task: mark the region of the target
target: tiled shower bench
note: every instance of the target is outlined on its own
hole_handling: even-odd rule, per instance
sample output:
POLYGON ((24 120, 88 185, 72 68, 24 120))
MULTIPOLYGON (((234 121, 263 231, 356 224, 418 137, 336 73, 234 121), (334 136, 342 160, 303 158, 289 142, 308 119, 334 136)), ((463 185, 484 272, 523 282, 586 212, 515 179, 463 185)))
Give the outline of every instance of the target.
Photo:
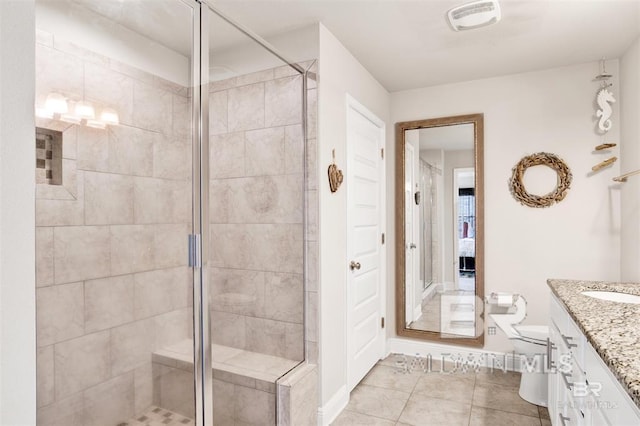
MULTIPOLYGON (((212 349, 213 393, 214 406, 213 421, 214 425, 227 425, 237 423, 251 425, 274 425, 276 421, 276 393, 279 387, 281 401, 279 407, 278 424, 282 425, 315 423, 317 400, 316 386, 317 380, 317 366, 274 356, 213 344, 212 349)), ((155 405, 194 419, 193 380, 193 342, 188 339, 156 351, 152 354, 153 368, 153 401, 155 405)))

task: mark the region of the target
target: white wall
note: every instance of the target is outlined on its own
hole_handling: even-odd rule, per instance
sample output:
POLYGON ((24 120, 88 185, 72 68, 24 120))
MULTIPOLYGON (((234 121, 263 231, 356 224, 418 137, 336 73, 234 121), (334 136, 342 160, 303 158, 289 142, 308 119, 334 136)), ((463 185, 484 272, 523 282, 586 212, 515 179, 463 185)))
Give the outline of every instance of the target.
POLYGON ((34 202, 35 198, 35 149, 34 118, 35 51, 34 0, 10 1, 0 1, 0 343, 0 425, 34 425, 36 421, 35 342, 35 222, 34 202))
MULTIPOLYGON (((472 113, 485 113, 485 295, 495 291, 507 291, 521 294, 529 301, 527 324, 547 324, 549 292, 546 278, 561 278, 618 280, 620 275, 620 189, 610 180, 620 171, 619 164, 591 176, 589 168, 610 155, 592 153, 593 148, 603 140, 594 133, 594 100, 598 84, 592 81, 598 70, 597 62, 573 66, 400 92, 391 94, 391 119, 395 122, 472 113), (511 196, 508 186, 512 168, 523 156, 541 151, 554 152, 566 161, 574 174, 571 189, 563 202, 546 209, 534 209, 520 205, 511 196)), ((497 351, 509 351, 513 348, 499 332, 494 336, 485 336, 485 349, 497 351)), ((394 302, 393 280, 388 282, 388 337, 395 337, 395 326, 391 324, 394 302)), ((606 141, 619 141, 619 113, 617 102, 614 106, 614 126, 606 141)), ((608 61, 607 68, 615 77, 618 73, 618 61, 608 61)), ((387 175, 390 182, 394 177, 394 163, 389 161, 387 175)), ((389 181, 387 198, 393 200, 393 187, 389 181)), ((394 268, 393 256, 389 256, 388 269, 391 273, 394 268)), ((613 93, 618 94, 619 84, 614 76, 613 93)))
MULTIPOLYGON (((326 178, 328 165, 332 163, 332 148, 336 153, 336 162, 346 175, 346 95, 349 94, 387 124, 387 147, 391 139, 392 127, 389 123, 389 94, 326 28, 320 24, 318 107, 318 164, 320 211, 319 215, 320 237, 320 281, 319 298, 320 337, 319 360, 321 373, 320 406, 326 409, 330 404, 338 410, 343 407, 332 405, 338 395, 346 391, 346 278, 347 270, 346 247, 346 183, 335 193, 331 194, 326 178)), ((388 241, 386 247, 394 247, 388 241)), ((388 149, 385 158, 390 156, 388 149)))
MULTIPOLYGON (((620 77, 622 90, 619 96, 621 115, 620 121, 621 127, 621 163, 620 168, 623 173, 640 169, 640 105, 640 37, 632 45, 620 60, 620 77)), ((624 230, 621 236, 621 280, 626 281, 640 281, 640 176, 630 177, 627 183, 621 184, 621 225, 624 230)))

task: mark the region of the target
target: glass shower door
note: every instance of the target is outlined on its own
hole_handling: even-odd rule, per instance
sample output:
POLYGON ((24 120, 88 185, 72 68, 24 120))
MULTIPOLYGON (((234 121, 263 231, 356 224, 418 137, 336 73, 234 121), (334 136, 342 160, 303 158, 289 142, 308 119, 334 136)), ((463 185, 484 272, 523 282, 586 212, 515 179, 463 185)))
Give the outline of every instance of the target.
POLYGON ((36 50, 36 151, 37 347, 37 420, 39 425, 94 425, 195 424, 193 287, 199 290, 199 272, 188 265, 187 235, 199 233, 195 214, 193 154, 197 156, 199 101, 195 88, 199 87, 199 48, 199 4, 194 1, 167 0, 141 1, 98 0, 37 1, 36 6, 37 45, 36 50))
POLYGON ((205 260, 206 286, 210 292, 211 346, 213 377, 213 424, 276 424, 278 414, 277 381, 304 360, 304 203, 305 199, 304 72, 302 67, 289 64, 213 10, 208 10, 205 27, 210 31, 202 50, 209 56, 203 58, 203 76, 209 79, 207 99, 208 119, 208 169, 209 200, 205 235, 209 236, 205 260))

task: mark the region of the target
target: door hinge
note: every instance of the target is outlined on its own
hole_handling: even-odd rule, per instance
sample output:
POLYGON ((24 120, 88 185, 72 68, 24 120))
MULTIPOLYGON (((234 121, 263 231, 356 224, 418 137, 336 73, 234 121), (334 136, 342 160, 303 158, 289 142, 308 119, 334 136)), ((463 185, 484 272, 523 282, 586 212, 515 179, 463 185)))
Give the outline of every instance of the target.
POLYGON ((188 256, 189 266, 195 268, 202 268, 201 243, 201 238, 200 234, 190 234, 188 237, 188 256))
POLYGON ((384 148, 382 148, 381 151, 381 158, 384 159, 384 148))
POLYGON ((382 233, 381 238, 381 242, 383 246, 385 243, 385 233, 382 233))
POLYGON ((384 330, 385 326, 385 318, 383 317, 381 317, 381 328, 383 328, 384 330))

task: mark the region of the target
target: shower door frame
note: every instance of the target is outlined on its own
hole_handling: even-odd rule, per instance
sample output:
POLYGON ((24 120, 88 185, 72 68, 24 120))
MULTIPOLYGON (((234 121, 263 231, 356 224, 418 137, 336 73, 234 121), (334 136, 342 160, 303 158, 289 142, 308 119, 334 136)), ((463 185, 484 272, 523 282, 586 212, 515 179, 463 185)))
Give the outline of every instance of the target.
MULTIPOLYGON (((268 42, 218 9, 211 0, 179 0, 193 8, 194 12, 192 66, 192 149, 193 203, 192 220, 193 227, 188 249, 193 251, 193 313, 194 361, 195 421, 197 426, 205 426, 212 425, 214 404, 213 397, 213 386, 209 285, 207 264, 210 250, 209 203, 209 154, 210 150, 209 131, 209 90, 210 78, 209 71, 210 57, 209 53, 210 25, 210 17, 215 14, 279 59, 286 65, 296 70, 302 76, 302 106, 301 117, 303 141, 303 189, 302 193, 303 219, 303 314, 303 358, 297 365, 303 364, 307 358, 307 299, 306 295, 307 277, 307 221, 308 209, 306 193, 308 177, 307 156, 307 70, 289 59, 268 42)), ((278 424, 280 389, 276 382, 276 424, 278 424)))
POLYGON ((208 19, 207 13, 203 13, 203 6, 199 0, 180 0, 191 5, 194 11, 192 69, 192 191, 192 231, 189 241, 190 265, 193 269, 193 332, 194 366, 194 385, 195 425, 200 426, 211 425, 213 413, 213 379, 212 374, 209 299, 208 281, 204 273, 203 260, 208 258, 208 224, 203 218, 208 218, 208 152, 209 148, 208 133, 208 92, 202 89, 208 89, 207 67, 208 59, 208 33, 203 37, 204 20, 208 19))

